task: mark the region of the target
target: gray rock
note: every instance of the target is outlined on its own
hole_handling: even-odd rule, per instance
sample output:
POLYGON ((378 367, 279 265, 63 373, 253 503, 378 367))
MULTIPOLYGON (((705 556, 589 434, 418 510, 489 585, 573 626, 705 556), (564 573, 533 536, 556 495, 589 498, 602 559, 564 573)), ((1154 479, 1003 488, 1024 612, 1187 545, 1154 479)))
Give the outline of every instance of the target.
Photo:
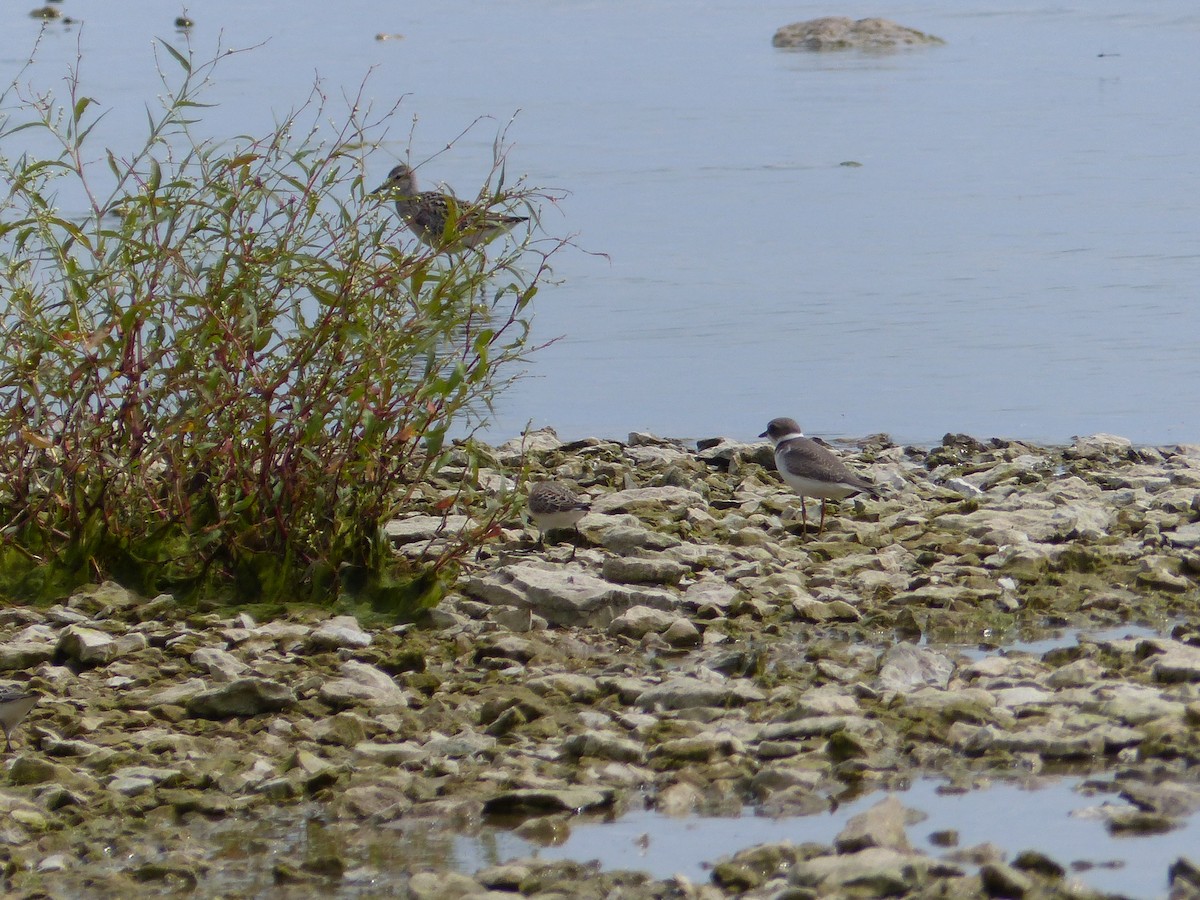
POLYGON ((946 688, 954 668, 954 663, 942 654, 927 648, 901 642, 891 647, 881 656, 876 686, 882 690, 890 690, 905 693, 927 686, 946 688))
MULTIPOLYGON (((853 886, 861 891, 858 895, 882 897, 907 893, 932 863, 928 858, 879 847, 872 847, 853 853, 823 856, 797 862, 788 878, 792 884, 820 889, 823 896, 845 886, 853 886)), ((940 867, 950 865, 939 862, 940 867)))
POLYGON ((571 757, 595 757, 630 763, 641 763, 645 761, 646 751, 641 743, 627 739, 603 731, 590 731, 582 734, 573 735, 563 743, 563 751, 571 757))
POLYGON ((165 706, 185 706, 193 697, 207 690, 207 685, 201 678, 192 678, 162 689, 127 693, 122 699, 121 706, 134 709, 154 709, 165 706))
POLYGON ((601 690, 595 678, 575 673, 553 673, 531 679, 526 683, 531 690, 543 696, 552 693, 562 693, 574 702, 591 703, 600 696, 601 690))
POLYGON ((188 714, 196 718, 219 719, 234 717, 249 717, 283 710, 297 703, 295 695, 289 687, 279 682, 263 678, 250 677, 240 679, 211 690, 200 692, 187 701, 188 714))
POLYGON ((28 669, 53 659, 56 653, 59 637, 57 630, 40 623, 30 625, 11 637, 10 640, 0 645, 0 671, 15 671, 28 669))
POLYGON ((476 880, 465 875, 453 872, 417 872, 408 879, 405 896, 413 900, 476 900, 485 896, 485 890, 476 880))
POLYGON ((602 568, 602 575, 606 580, 625 584, 652 584, 673 585, 690 572, 692 568, 668 557, 632 557, 612 556, 605 559, 602 568))
POLYGON ((88 666, 99 666, 104 665, 121 656, 144 649, 149 645, 144 633, 138 632, 131 632, 115 637, 105 632, 77 625, 70 625, 61 632, 56 650, 66 657, 88 666))
POLYGON ((429 541, 437 538, 457 535, 469 522, 468 517, 461 515, 437 516, 419 515, 401 519, 388 521, 384 526, 385 535, 397 546, 420 541, 429 541))
POLYGON ((336 709, 362 703, 372 706, 407 706, 408 698, 405 692, 388 674, 373 666, 354 660, 347 660, 340 668, 342 677, 330 680, 321 685, 318 696, 321 701, 336 709))
POLYGON ((670 679, 639 694, 634 702, 636 706, 648 710, 658 709, 677 710, 699 707, 723 707, 738 703, 754 702, 766 699, 766 694, 753 686, 735 681, 707 682, 694 677, 683 676, 670 679))
POLYGON ((234 681, 249 670, 249 666, 229 652, 216 648, 198 648, 190 657, 191 663, 199 668, 203 669, 216 681, 226 683, 234 681))
POLYGON ((1099 433, 1084 437, 1077 437, 1071 447, 1067 448, 1064 455, 1068 458, 1099 460, 1126 459, 1130 458, 1132 454, 1132 442, 1126 438, 1105 433, 1099 433))
POLYGON ((423 761, 429 757, 428 751, 411 741, 396 743, 384 743, 362 742, 354 746, 354 753, 365 760, 387 766, 402 766, 423 761))
POLYGON ((373 640, 372 636, 364 631, 355 616, 334 616, 320 625, 312 634, 310 640, 313 647, 319 650, 333 650, 345 648, 358 649, 370 646, 373 640))
POLYGON ((906 825, 910 812, 895 795, 890 795, 864 812, 853 816, 835 839, 834 844, 839 853, 854 853, 867 848, 876 847, 889 849, 904 853, 912 852, 912 848, 906 836, 906 825))
POLYGON ((496 448, 496 456, 499 461, 506 465, 520 464, 527 453, 542 453, 558 449, 563 446, 563 442, 559 438, 554 428, 549 426, 529 431, 517 438, 513 438, 496 448))
MULTIPOLYGON (((605 525, 596 530, 596 541, 607 550, 621 557, 639 549, 662 550, 677 546, 681 543, 678 538, 638 526, 620 523, 605 525)), ((593 534, 589 528, 589 538, 593 534)), ((606 518, 602 521, 610 521, 606 518)))
POLYGON ((681 617, 675 619, 661 635, 664 640, 673 647, 687 647, 700 643, 703 637, 700 631, 690 620, 681 617))
POLYGON ((628 512, 641 515, 647 513, 670 512, 681 514, 688 508, 707 508, 707 503, 701 494, 688 489, 671 486, 636 488, 602 495, 592 502, 592 511, 601 514, 610 514, 618 512, 628 512))
POLYGON ((694 610, 698 610, 709 607, 722 612, 728 610, 742 592, 739 588, 729 583, 722 578, 706 577, 695 582, 688 587, 684 594, 683 601, 686 606, 694 610))
POLYGON ((877 51, 894 49, 901 46, 932 45, 945 43, 941 39, 881 18, 864 18, 856 21, 846 17, 831 16, 789 24, 778 29, 771 41, 775 47, 818 51, 852 49, 877 51))
POLYGON ((611 622, 607 630, 611 636, 625 636, 639 639, 649 633, 659 633, 665 631, 676 619, 675 615, 667 611, 645 606, 636 606, 623 613, 611 622))
POLYGON ((1160 639, 1146 642, 1142 645, 1158 652, 1150 658, 1152 675, 1156 681, 1170 683, 1200 681, 1200 648, 1179 642, 1160 639))
POLYGON ((623 612, 638 604, 663 609, 674 609, 678 603, 675 595, 665 589, 636 586, 618 586, 574 569, 544 568, 529 563, 504 567, 486 575, 472 577, 465 586, 466 593, 483 601, 529 609, 555 625, 603 627, 623 612))

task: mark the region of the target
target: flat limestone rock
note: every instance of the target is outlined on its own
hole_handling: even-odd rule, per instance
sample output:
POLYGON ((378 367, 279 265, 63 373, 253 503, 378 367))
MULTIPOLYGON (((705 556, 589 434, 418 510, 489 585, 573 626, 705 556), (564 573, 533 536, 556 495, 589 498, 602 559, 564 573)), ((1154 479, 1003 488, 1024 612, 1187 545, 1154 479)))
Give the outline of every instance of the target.
POLYGON ((666 589, 633 585, 617 585, 575 569, 548 568, 519 564, 501 568, 492 573, 470 579, 465 586, 466 594, 485 602, 529 609, 552 624, 572 626, 579 625, 606 626, 618 616, 637 605, 667 610, 674 610, 678 603, 676 596, 666 589))
POLYGON ((235 717, 249 717, 281 710, 296 704, 296 696, 288 686, 276 681, 255 677, 247 677, 225 684, 217 688, 196 694, 187 701, 188 714, 196 718, 219 719, 235 717))
POLYGON ((778 29, 772 40, 774 47, 818 51, 853 49, 881 51, 907 46, 945 44, 944 39, 880 18, 867 18, 856 20, 845 17, 830 16, 789 24, 778 29))

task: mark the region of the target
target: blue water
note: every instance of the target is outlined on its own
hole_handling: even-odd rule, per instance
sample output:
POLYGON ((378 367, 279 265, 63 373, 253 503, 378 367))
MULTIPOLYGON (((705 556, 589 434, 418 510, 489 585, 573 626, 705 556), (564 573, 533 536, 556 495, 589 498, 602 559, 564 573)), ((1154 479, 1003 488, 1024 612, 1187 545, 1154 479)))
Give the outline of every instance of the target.
MULTIPOLYGON (((777 2, 467 2, 409 5, 222 1, 193 10, 192 43, 201 59, 217 48, 262 47, 221 64, 202 127, 215 136, 267 132, 278 115, 304 101, 317 74, 334 99, 368 81, 362 97, 382 108, 403 98, 395 126, 369 164, 373 181, 409 149, 418 162, 455 143, 422 171, 470 196, 488 175, 495 136, 510 122, 509 174, 572 193, 543 217, 547 228, 604 255, 563 252, 554 268, 564 284, 547 287, 537 299, 534 339, 558 337, 500 403, 490 435, 503 440, 531 421, 571 437, 643 429, 678 436, 756 436, 773 415, 793 415, 813 434, 840 435, 886 431, 902 441, 931 441, 950 430, 1047 441, 1104 430, 1150 443, 1200 441, 1200 244, 1194 201, 1200 194, 1200 119, 1191 114, 1193 86, 1200 82, 1200 12, 1186 2, 1001 5, 979 1, 889 4, 888 17, 946 38, 947 46, 884 55, 784 52, 769 45, 777 26, 830 11, 824 6, 777 2)), ((97 133, 107 143, 132 147, 159 86, 150 49, 156 35, 182 44, 172 25, 177 9, 150 11, 89 0, 68 0, 61 8, 84 26, 50 26, 29 79, 55 89, 79 52, 88 91, 112 111, 97 133)), ((34 41, 40 23, 10 12, 0 72, 10 78, 34 41)), ((837 11, 854 16, 878 14, 877 7, 854 3, 837 11)))
MULTIPOLYGON (((907 807, 927 814, 925 819, 905 829, 913 848, 936 857, 948 853, 928 840, 934 832, 952 829, 960 833, 956 850, 991 843, 1001 848, 1009 862, 1022 850, 1037 850, 1067 868, 1069 877, 1101 890, 1132 898, 1166 897, 1168 890, 1168 868, 1181 856, 1192 858, 1200 835, 1200 823, 1195 816, 1185 817, 1180 828, 1165 835, 1113 837, 1095 810, 1104 805, 1121 809, 1130 806, 1114 794, 1083 795, 1076 790, 1081 779, 1069 778, 1032 784, 997 783, 965 793, 941 793, 942 782, 925 778, 896 796, 907 807)), ((605 868, 642 870, 664 879, 680 873, 701 884, 709 878, 712 864, 750 846, 788 841, 830 844, 851 818, 883 800, 883 793, 873 793, 844 805, 829 814, 798 817, 769 818, 750 815, 734 818, 693 817, 673 818, 650 812, 633 813, 609 823, 578 824, 563 844, 534 850, 513 836, 500 844, 509 857, 535 854, 550 859, 599 860, 605 868)), ((474 851, 463 838, 460 849, 465 860, 474 851)))

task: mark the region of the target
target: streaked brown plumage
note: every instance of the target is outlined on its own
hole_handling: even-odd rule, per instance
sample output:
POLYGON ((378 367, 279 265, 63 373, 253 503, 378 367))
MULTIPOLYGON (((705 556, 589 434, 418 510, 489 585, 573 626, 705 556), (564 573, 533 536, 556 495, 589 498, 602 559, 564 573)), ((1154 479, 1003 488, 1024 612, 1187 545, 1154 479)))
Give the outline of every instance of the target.
POLYGON ((409 166, 401 164, 394 167, 383 184, 373 191, 373 195, 383 194, 393 200, 398 214, 419 240, 434 249, 456 251, 476 248, 491 241, 523 222, 527 221, 527 217, 494 213, 484 208, 436 191, 421 192, 417 190, 415 174, 409 166))
POLYGON ((556 481, 542 481, 533 485, 529 492, 527 508, 530 517, 539 532, 539 541, 544 547, 544 537, 546 532, 557 529, 573 528, 578 539, 578 522, 590 511, 591 503, 584 500, 563 484, 556 481))

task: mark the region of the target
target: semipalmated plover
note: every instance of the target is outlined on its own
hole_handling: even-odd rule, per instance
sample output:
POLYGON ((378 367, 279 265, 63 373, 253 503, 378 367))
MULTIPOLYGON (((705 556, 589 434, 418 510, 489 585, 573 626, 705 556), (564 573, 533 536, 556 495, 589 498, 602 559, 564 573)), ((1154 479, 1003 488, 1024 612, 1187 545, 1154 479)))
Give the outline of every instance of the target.
POLYGON ((25 717, 40 698, 38 694, 13 687, 2 687, 0 691, 0 726, 3 730, 6 742, 5 753, 11 750, 10 733, 25 717))
POLYGON ((818 534, 823 531, 826 499, 839 500, 854 493, 865 492, 874 495, 878 493, 876 486, 849 470, 835 454, 805 436, 796 421, 790 418, 781 417, 771 420, 761 437, 769 438, 775 446, 775 463, 780 476, 801 498, 802 520, 802 535, 807 535, 806 497, 821 498, 821 516, 818 534))

